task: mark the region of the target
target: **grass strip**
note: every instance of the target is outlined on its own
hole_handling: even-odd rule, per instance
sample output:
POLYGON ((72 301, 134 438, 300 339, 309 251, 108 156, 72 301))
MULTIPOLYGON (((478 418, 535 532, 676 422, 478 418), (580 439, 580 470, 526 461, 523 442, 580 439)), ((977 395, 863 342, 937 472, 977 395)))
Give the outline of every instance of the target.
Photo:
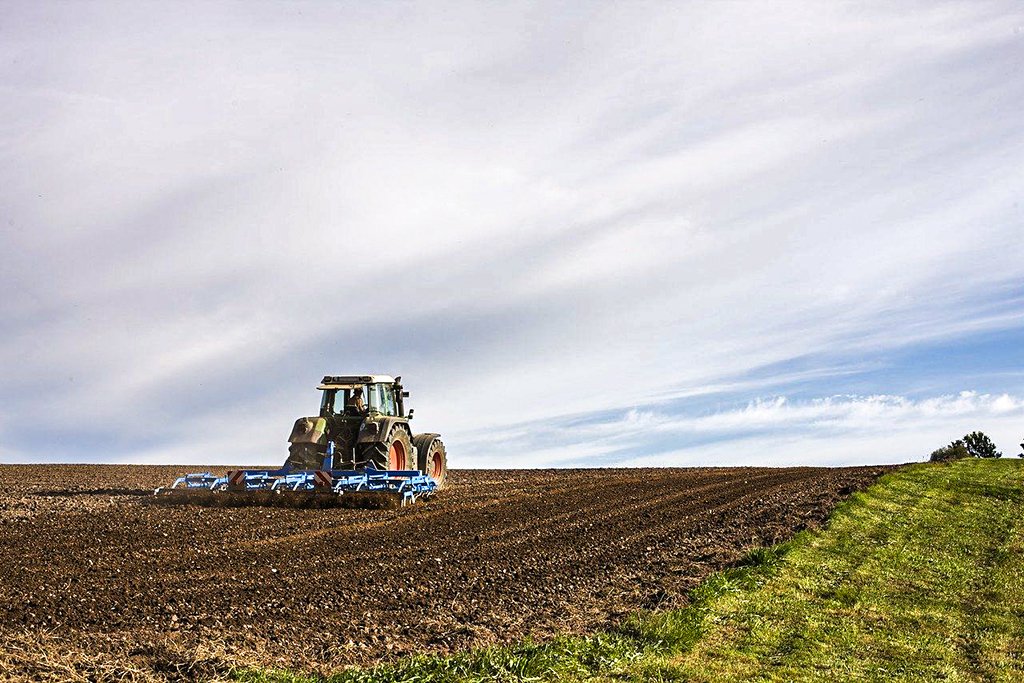
POLYGON ((590 635, 482 649, 451 656, 417 656, 364 669, 345 670, 324 678, 274 670, 238 670, 235 679, 251 683, 416 683, 437 682, 631 680, 641 681, 699 680, 1021 680, 1024 676, 1024 491, 1020 461, 969 461, 948 464, 923 464, 899 470, 837 508, 824 532, 803 532, 787 543, 753 552, 739 566, 714 574, 693 591, 686 609, 636 614, 616 629, 590 635))
POLYGON ((703 681, 882 680, 1018 681, 1024 679, 1024 496, 1021 461, 962 460, 949 465, 920 465, 889 476, 867 491, 854 496, 833 518, 826 532, 807 537, 785 557, 785 567, 756 591, 723 596, 714 603, 714 626, 699 642, 663 667, 659 675, 667 679, 703 681))

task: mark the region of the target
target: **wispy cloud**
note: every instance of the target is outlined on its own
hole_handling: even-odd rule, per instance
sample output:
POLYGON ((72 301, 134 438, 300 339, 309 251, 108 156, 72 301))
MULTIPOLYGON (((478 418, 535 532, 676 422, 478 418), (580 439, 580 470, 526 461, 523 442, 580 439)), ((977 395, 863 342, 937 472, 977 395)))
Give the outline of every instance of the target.
POLYGON ((497 468, 512 457, 508 444, 530 443, 539 447, 525 449, 519 458, 522 466, 543 467, 555 462, 564 466, 636 465, 657 466, 719 466, 753 464, 777 465, 807 463, 875 463, 897 459, 901 462, 926 459, 931 450, 983 425, 1009 455, 1015 455, 1018 433, 1024 418, 1024 397, 967 392, 916 399, 892 395, 845 395, 796 400, 783 396, 754 399, 739 407, 710 411, 672 411, 669 406, 651 406, 610 413, 595 419, 579 418, 568 424, 544 421, 519 425, 509 430, 467 435, 467 440, 485 463, 497 468), (562 450, 548 448, 544 444, 556 441, 565 443, 562 450))

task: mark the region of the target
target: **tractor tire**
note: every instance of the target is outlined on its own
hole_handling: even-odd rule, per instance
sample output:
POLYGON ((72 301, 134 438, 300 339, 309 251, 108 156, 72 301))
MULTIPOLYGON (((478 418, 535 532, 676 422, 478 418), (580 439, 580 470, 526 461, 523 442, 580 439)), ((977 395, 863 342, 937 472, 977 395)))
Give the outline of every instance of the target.
POLYGON ((417 461, 418 469, 423 473, 433 478, 437 483, 439 489, 444 487, 447 473, 447 460, 445 447, 441 439, 435 434, 420 434, 413 437, 413 445, 417 448, 418 454, 417 461))
POLYGON ((412 453, 412 442, 409 432, 401 426, 395 426, 385 440, 364 446, 362 459, 368 464, 372 463, 374 467, 380 470, 409 470, 416 469, 412 453))
POLYGON ((319 449, 318 445, 310 443, 297 443, 289 445, 289 456, 284 464, 294 470, 320 470, 325 454, 319 449))

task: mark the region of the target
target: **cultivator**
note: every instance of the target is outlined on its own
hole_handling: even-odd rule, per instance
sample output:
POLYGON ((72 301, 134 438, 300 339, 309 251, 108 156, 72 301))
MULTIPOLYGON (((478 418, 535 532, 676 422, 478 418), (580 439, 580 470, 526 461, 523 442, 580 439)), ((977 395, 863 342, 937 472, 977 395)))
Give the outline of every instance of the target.
POLYGON ((401 378, 382 375, 325 376, 318 388, 323 392, 319 415, 297 419, 290 435, 289 458, 280 469, 239 469, 220 476, 207 472, 190 474, 180 477, 170 486, 156 489, 158 500, 191 502, 215 505, 250 505, 394 507, 407 505, 429 496, 444 485, 447 471, 446 451, 439 435, 434 433, 413 434, 410 425, 413 410, 405 411, 404 399, 409 395, 401 386, 401 378))
POLYGON ((155 493, 166 500, 228 506, 253 504, 312 507, 401 507, 431 496, 438 488, 436 481, 417 470, 378 470, 371 468, 359 470, 330 470, 324 469, 296 471, 286 467, 274 470, 234 470, 220 477, 209 472, 188 474, 177 479, 171 486, 158 488, 155 493))

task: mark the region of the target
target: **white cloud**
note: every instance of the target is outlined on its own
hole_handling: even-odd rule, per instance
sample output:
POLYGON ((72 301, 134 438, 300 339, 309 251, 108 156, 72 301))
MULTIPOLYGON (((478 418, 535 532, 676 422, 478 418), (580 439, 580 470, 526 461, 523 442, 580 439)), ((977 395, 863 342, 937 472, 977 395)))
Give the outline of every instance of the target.
POLYGON ((915 429, 925 426, 936 427, 953 422, 1009 417, 1024 418, 1024 400, 1006 394, 994 395, 964 391, 957 394, 914 400, 901 396, 880 395, 864 396, 832 396, 794 403, 783 396, 767 399, 758 399, 737 410, 690 417, 671 417, 652 412, 639 419, 628 416, 625 422, 631 425, 635 423, 646 429, 672 433, 712 433, 725 434, 746 430, 811 430, 838 434, 848 431, 874 431, 884 424, 885 430, 902 428, 910 424, 915 429))
POLYGON ((557 424, 539 423, 517 427, 517 432, 468 437, 470 445, 487 455, 478 456, 493 467, 514 457, 518 466, 543 467, 555 463, 574 466, 667 466, 828 464, 835 465, 898 463, 924 459, 932 450, 977 428, 991 435, 1007 456, 1015 456, 1024 418, 1024 399, 1006 394, 994 395, 965 391, 955 394, 916 399, 889 395, 823 397, 807 400, 790 400, 784 396, 756 399, 739 408, 697 415, 672 413, 658 406, 631 409, 616 417, 561 430, 557 424), (538 441, 560 433, 567 440, 564 450, 512 453, 504 444, 517 442, 532 431, 538 441))

